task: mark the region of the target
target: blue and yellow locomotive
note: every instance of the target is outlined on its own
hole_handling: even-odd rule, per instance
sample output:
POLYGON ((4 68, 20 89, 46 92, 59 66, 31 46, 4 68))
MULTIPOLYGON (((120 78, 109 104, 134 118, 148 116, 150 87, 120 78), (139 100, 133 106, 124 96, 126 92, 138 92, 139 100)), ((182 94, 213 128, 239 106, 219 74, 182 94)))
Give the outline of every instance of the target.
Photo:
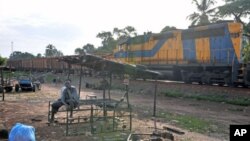
POLYGON ((222 85, 226 84, 229 85, 235 85, 250 86, 250 63, 246 64, 242 64, 242 43, 243 37, 242 32, 243 28, 240 23, 232 22, 223 22, 225 23, 210 24, 210 25, 195 27, 184 30, 176 30, 158 34, 146 34, 132 38, 129 38, 120 42, 114 52, 114 58, 122 62, 144 65, 149 69, 159 71, 163 73, 165 79, 181 81, 184 81, 188 83, 195 82, 203 84, 210 84, 214 83, 222 85))

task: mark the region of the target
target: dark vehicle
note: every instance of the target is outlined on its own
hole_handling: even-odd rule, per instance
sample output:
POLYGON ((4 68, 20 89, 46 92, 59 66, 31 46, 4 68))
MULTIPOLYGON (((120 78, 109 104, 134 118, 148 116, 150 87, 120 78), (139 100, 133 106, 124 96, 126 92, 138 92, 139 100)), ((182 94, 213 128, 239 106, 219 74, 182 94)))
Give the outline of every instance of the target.
MULTIPOLYGON (((37 87, 33 84, 31 80, 26 79, 23 79, 19 80, 19 87, 20 87, 22 91, 31 91, 35 92, 36 90, 37 89, 34 87, 37 87)), ((16 89, 18 88, 15 89, 17 90, 20 88, 16 89)))
POLYGON ((41 88, 41 83, 38 81, 34 81, 34 83, 31 79, 27 78, 24 78, 20 79, 18 84, 15 85, 15 91, 18 92, 20 88, 22 91, 31 91, 35 92, 36 90, 40 90, 41 88))

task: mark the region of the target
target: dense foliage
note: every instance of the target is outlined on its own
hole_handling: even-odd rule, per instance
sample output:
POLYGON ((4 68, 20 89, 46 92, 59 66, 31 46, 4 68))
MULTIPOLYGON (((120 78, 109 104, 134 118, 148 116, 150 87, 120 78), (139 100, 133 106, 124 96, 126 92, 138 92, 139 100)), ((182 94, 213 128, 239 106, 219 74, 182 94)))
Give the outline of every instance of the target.
POLYGON ((85 53, 92 53, 96 50, 95 49, 94 45, 90 44, 87 44, 85 45, 81 48, 76 48, 75 50, 75 54, 79 55, 83 55, 85 53))
POLYGON ((26 59, 31 59, 36 57, 32 54, 27 52, 23 52, 25 53, 19 51, 15 51, 10 55, 9 59, 11 60, 26 59))
POLYGON ((0 66, 5 64, 7 59, 0 56, 0 66))
POLYGON ((168 32, 169 31, 176 30, 177 28, 173 26, 165 26, 161 31, 160 33, 168 32))
POLYGON ((246 63, 250 61, 250 44, 246 45, 243 49, 243 55, 242 53, 243 57, 243 62, 246 63))
POLYGON ((59 50, 57 50, 55 46, 51 44, 50 44, 46 46, 45 55, 45 57, 52 57, 63 56, 63 53, 59 50))

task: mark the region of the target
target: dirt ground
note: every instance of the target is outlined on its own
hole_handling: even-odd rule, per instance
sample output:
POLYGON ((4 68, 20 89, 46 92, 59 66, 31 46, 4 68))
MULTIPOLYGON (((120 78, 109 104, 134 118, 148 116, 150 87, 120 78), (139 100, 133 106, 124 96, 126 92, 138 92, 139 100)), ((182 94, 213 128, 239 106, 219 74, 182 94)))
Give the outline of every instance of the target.
MULTIPOLYGON (((183 135, 175 135, 175 140, 188 141, 206 141, 229 140, 229 124, 250 124, 250 106, 239 106, 230 104, 197 100, 180 98, 171 98, 158 94, 157 101, 157 115, 165 112, 177 115, 186 115, 196 117, 203 120, 209 121, 211 130, 201 133, 193 132, 191 130, 178 126, 178 120, 166 120, 159 116, 156 121, 158 129, 165 126, 181 130, 186 133, 183 135)), ((59 97, 60 88, 62 84, 55 85, 48 83, 43 85, 41 91, 31 92, 12 93, 6 94, 5 101, 0 101, 0 129, 4 128, 10 130, 13 125, 18 122, 28 124, 34 126, 36 130, 36 137, 38 141, 46 141, 69 140, 79 141, 98 140, 92 137, 94 135, 87 137, 83 135, 79 136, 64 136, 65 127, 60 127, 48 126, 47 121, 48 123, 48 102, 55 100, 59 97)), ((130 83, 129 99, 130 103, 133 107, 133 122, 132 131, 136 132, 143 128, 143 129, 153 127, 154 123, 152 119, 153 99, 154 85, 151 83, 147 83, 135 81, 130 83)), ((197 85, 188 85, 160 84, 158 87, 158 92, 165 89, 172 89, 174 88, 188 93, 191 90, 201 93, 209 93, 213 94, 216 92, 221 91, 229 96, 233 97, 237 96, 250 97, 249 90, 240 91, 236 89, 221 89, 221 87, 214 86, 204 87, 197 85)), ((94 94, 101 98, 102 96, 102 91, 83 88, 81 91, 81 98, 84 99, 87 94, 94 94)), ((111 97, 119 100, 124 93, 124 91, 117 89, 111 91, 111 97)), ((93 82, 89 80, 86 82, 93 82)), ((115 81, 112 83, 119 83, 115 81)))

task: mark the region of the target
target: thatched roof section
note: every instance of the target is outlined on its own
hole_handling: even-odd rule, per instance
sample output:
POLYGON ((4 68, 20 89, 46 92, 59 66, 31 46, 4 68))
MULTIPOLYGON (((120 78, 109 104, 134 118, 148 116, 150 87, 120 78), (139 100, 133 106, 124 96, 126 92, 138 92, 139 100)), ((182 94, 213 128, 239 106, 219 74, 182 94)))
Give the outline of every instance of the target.
POLYGON ((125 63, 121 63, 109 60, 93 55, 89 54, 84 54, 86 55, 76 56, 65 56, 60 58, 59 60, 62 61, 66 62, 70 64, 74 64, 81 65, 85 67, 93 69, 97 71, 104 71, 116 74, 127 74, 137 76, 143 76, 152 78, 156 78, 157 76, 161 75, 160 73, 155 71, 147 70, 146 67, 142 66, 133 65, 125 63))

